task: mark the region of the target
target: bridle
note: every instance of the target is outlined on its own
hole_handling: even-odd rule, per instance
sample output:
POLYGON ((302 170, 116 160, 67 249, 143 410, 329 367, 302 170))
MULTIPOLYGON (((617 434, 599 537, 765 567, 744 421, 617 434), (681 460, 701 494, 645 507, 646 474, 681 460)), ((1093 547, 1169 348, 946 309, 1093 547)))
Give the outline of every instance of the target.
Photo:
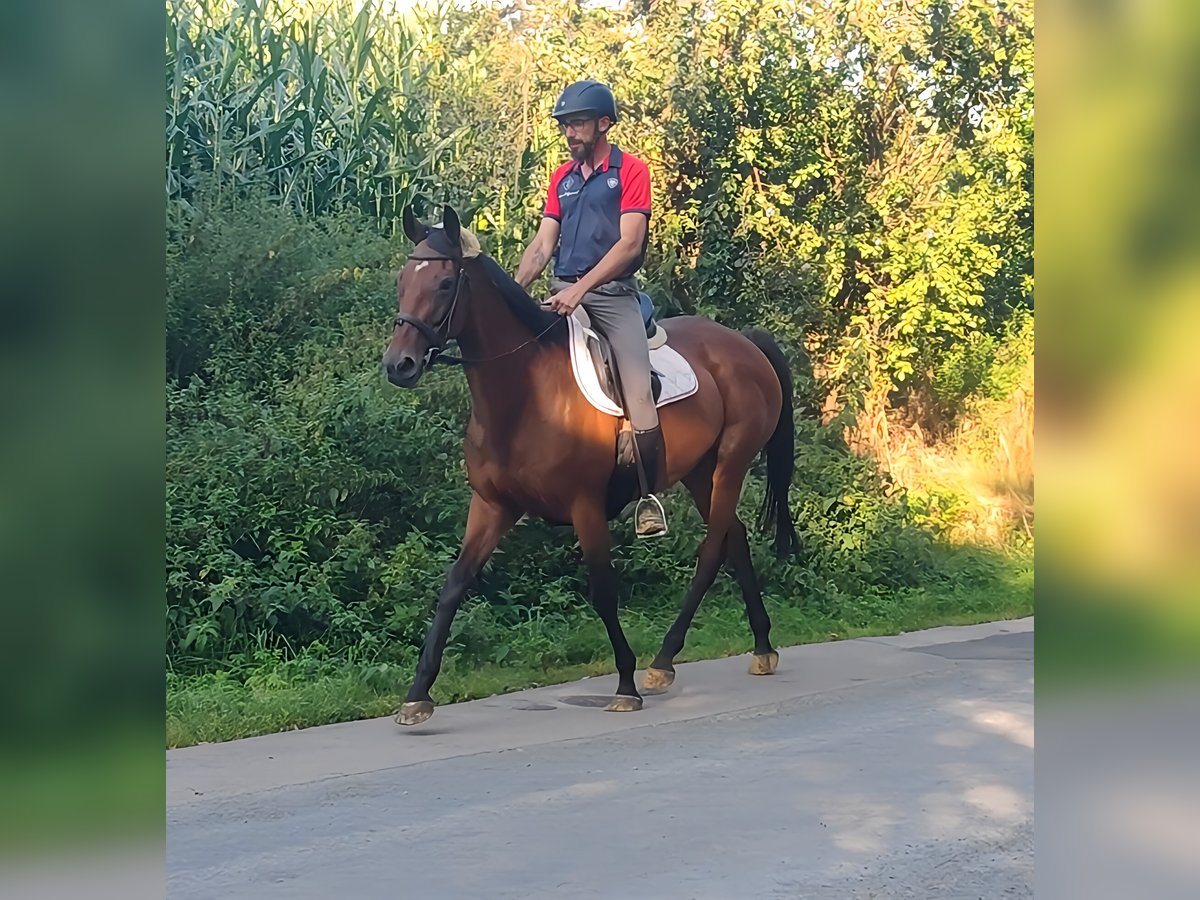
MULTIPOLYGON (((429 368, 438 361, 447 344, 452 338, 449 332, 465 283, 469 281, 465 268, 457 258, 444 256, 409 256, 409 260, 438 261, 446 261, 458 264, 456 275, 453 298, 447 313, 435 328, 422 320, 401 312, 397 313, 394 320, 395 328, 405 324, 411 325, 427 340, 429 347, 423 360, 423 368, 429 368)), ((440 360, 447 363, 465 364, 467 361, 461 358, 448 355, 440 360)))
POLYGON ((409 260, 453 262, 457 264, 453 299, 448 311, 439 324, 433 328, 422 320, 401 312, 397 313, 394 319, 394 328, 406 324, 415 328, 430 344, 423 360, 423 368, 427 369, 439 362, 465 366, 491 362, 508 356, 537 341, 559 322, 554 321, 538 334, 526 340, 512 349, 490 357, 478 359, 470 359, 443 353, 449 341, 458 336, 448 334, 465 284, 469 281, 469 277, 459 258, 444 256, 413 256, 409 260))

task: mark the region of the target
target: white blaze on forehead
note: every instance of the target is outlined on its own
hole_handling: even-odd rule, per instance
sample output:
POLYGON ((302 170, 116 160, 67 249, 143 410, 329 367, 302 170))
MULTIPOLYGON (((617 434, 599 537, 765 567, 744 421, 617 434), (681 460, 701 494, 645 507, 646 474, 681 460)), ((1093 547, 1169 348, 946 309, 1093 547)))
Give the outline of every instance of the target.
POLYGON ((429 261, 428 260, 424 261, 420 261, 414 271, 418 272, 428 265, 429 265, 429 261))

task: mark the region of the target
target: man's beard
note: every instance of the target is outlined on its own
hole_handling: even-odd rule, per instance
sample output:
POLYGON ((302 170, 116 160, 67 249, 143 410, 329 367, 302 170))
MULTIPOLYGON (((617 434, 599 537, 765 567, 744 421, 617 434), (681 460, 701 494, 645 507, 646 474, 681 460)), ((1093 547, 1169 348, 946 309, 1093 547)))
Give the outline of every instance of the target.
POLYGON ((578 146, 573 148, 569 147, 572 158, 580 162, 589 162, 593 156, 596 144, 596 140, 580 142, 578 146))

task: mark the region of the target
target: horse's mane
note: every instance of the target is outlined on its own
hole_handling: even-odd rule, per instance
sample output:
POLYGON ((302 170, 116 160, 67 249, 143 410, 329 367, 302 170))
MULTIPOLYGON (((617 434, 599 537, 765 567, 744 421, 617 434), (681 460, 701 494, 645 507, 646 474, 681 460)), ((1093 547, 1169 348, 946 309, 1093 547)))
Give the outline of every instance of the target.
POLYGON ((544 342, 563 341, 567 334, 566 323, 563 317, 539 304, 491 257, 480 253, 478 263, 519 321, 528 328, 544 342), (556 324, 563 326, 555 328, 556 324))
MULTIPOLYGON (((471 260, 479 265, 491 284, 498 292, 518 320, 544 343, 564 342, 567 335, 566 324, 563 317, 539 304, 491 257, 481 252, 471 260)), ((426 241, 436 252, 446 255, 453 255, 452 245, 441 228, 432 228, 426 241)))

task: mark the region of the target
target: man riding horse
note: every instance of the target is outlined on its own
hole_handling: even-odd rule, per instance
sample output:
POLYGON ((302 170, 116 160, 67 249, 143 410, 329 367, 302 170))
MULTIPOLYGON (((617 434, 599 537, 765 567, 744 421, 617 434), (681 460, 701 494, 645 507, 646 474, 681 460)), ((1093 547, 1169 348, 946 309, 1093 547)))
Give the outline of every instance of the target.
POLYGON ((673 316, 666 327, 669 347, 693 370, 697 389, 656 409, 652 396, 646 334, 639 311, 634 274, 644 258, 650 202, 649 179, 644 163, 606 143, 605 133, 617 117, 610 90, 593 81, 569 87, 554 107, 573 154, 552 179, 543 222, 514 279, 482 249, 451 207, 444 207, 440 227, 419 222, 410 207, 404 211, 404 231, 415 246, 397 277, 397 312, 382 364, 390 384, 410 390, 455 340, 472 398, 462 449, 471 492, 462 544, 442 586, 409 690, 396 719, 411 727, 429 719, 435 708, 432 694, 454 617, 468 591, 506 534, 525 516, 573 526, 588 575, 588 597, 608 632, 618 677, 609 711, 632 712, 644 708, 635 680, 637 658, 619 623, 619 586, 609 525, 639 492, 618 464, 619 418, 584 401, 574 373, 567 314, 582 304, 609 337, 624 385, 625 406, 644 468, 638 534, 662 533, 666 522, 649 498, 679 482, 687 489, 706 525, 690 584, 675 620, 644 675, 644 690, 665 692, 675 681, 674 665, 701 601, 726 563, 739 583, 754 643, 750 674, 773 675, 779 662, 744 526, 737 509, 748 471, 757 457, 766 463, 759 525, 775 532, 776 553, 790 557, 799 546, 788 499, 794 466, 793 384, 787 358, 771 335, 755 327, 739 332, 701 316, 673 316), (542 272, 557 247, 551 310, 535 301, 524 288, 542 272))
POLYGON ((569 315, 582 303, 593 326, 608 339, 623 394, 624 411, 633 429, 642 495, 635 512, 635 532, 640 538, 666 534, 666 514, 653 492, 658 481, 662 434, 651 387, 651 370, 645 327, 639 305, 636 272, 644 262, 651 208, 650 175, 645 162, 609 143, 606 133, 618 120, 615 98, 609 87, 595 80, 583 80, 568 86, 557 100, 552 113, 568 143, 571 158, 552 174, 540 228, 524 253, 515 280, 525 289, 540 276, 553 255, 556 261, 550 283, 551 307, 561 315, 569 315))

